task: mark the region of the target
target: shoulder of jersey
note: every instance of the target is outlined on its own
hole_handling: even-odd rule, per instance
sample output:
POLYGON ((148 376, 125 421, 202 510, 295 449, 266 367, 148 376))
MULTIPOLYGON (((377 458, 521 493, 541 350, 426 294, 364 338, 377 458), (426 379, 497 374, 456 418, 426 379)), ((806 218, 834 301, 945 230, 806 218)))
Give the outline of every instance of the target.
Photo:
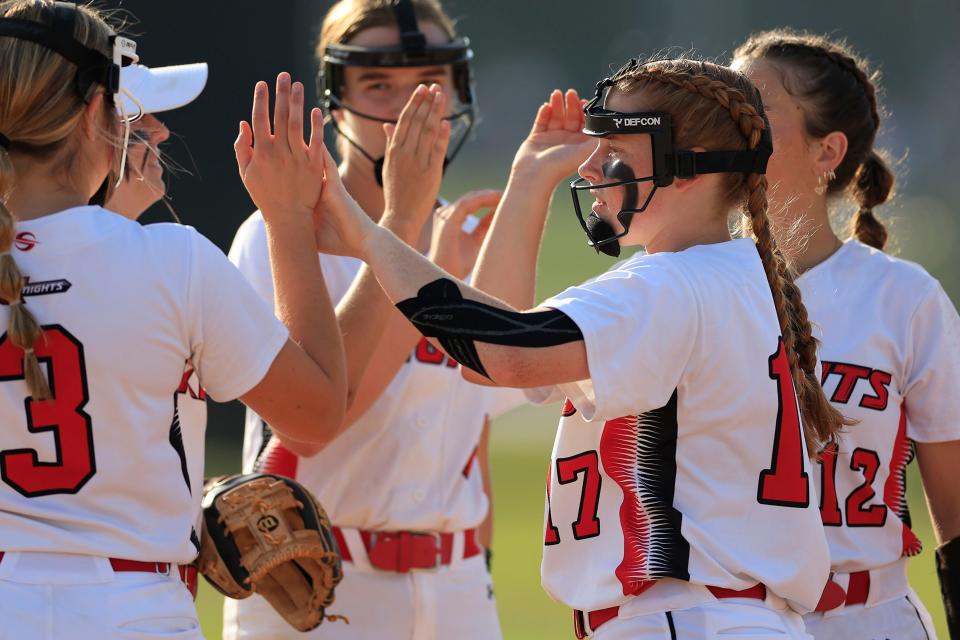
POLYGON ((938 281, 920 265, 912 261, 896 257, 862 243, 856 240, 849 240, 851 245, 848 258, 862 264, 866 272, 865 277, 877 282, 882 278, 892 283, 906 295, 915 294, 919 295, 927 292, 931 286, 935 286, 938 281))

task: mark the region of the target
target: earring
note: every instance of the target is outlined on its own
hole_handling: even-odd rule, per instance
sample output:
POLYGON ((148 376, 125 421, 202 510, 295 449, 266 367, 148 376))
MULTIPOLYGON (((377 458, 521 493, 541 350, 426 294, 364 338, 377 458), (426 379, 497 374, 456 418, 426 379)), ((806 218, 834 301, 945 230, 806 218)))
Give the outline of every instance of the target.
POLYGON ((815 188, 815 193, 819 195, 824 195, 826 192, 830 182, 836 178, 834 170, 830 170, 818 177, 818 184, 815 188))

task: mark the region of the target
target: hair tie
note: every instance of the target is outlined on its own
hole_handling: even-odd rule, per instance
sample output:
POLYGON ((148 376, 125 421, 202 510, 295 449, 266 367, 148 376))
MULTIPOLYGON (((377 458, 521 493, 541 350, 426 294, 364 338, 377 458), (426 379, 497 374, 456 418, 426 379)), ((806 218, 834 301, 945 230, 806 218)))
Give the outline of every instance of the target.
POLYGON ((31 347, 29 348, 27 348, 23 349, 25 355, 33 354, 34 353, 34 349, 31 347))
POLYGON ((11 144, 11 140, 7 136, 0 132, 0 148, 3 148, 5 150, 9 150, 11 144))
POLYGON ((11 301, 8 303, 10 306, 19 305, 24 303, 22 297, 18 299, 11 301))

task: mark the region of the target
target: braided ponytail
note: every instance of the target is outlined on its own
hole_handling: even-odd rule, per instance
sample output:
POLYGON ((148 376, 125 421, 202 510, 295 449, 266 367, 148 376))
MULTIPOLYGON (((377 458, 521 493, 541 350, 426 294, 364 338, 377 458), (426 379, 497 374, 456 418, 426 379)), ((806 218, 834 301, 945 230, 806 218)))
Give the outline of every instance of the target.
MULTIPOLYGON (((767 124, 761 114, 759 93, 745 77, 729 69, 709 63, 684 60, 674 60, 625 67, 614 76, 616 89, 628 93, 643 89, 645 102, 652 109, 672 113, 674 120, 674 139, 678 149, 704 145, 708 148, 757 148, 767 124)), ((832 406, 824 395, 816 373, 818 343, 812 333, 812 327, 798 287, 773 235, 768 215, 767 180, 763 174, 723 174, 728 183, 726 192, 743 198, 745 213, 748 218, 770 289, 802 415, 808 451, 812 456, 824 445, 834 441, 838 432, 848 421, 832 406)))
POLYGON ((11 253, 15 232, 14 219, 5 204, 14 185, 14 169, 8 150, 0 146, 0 298, 9 304, 9 317, 7 336, 13 344, 24 350, 23 367, 25 379, 32 396, 36 400, 46 400, 52 397, 47 379, 34 352, 34 346, 43 333, 33 314, 23 305, 22 294, 24 278, 11 253))
POLYGON ((871 151, 867 158, 858 169, 850 188, 859 207, 850 224, 850 232, 851 236, 872 247, 883 250, 888 236, 886 228, 873 214, 873 209, 887 201, 893 193, 895 182, 895 177, 883 157, 875 151, 871 151))
POLYGON ((877 86, 880 75, 869 70, 867 62, 856 55, 847 44, 816 35, 781 29, 754 34, 734 52, 735 60, 764 60, 773 64, 783 73, 785 89, 802 104, 808 136, 821 138, 834 131, 843 132, 848 142, 847 153, 835 169, 836 177, 830 182, 827 193, 834 194, 846 192, 858 204, 858 210, 850 223, 850 236, 868 245, 883 250, 888 236, 885 226, 873 213, 873 209, 889 200, 894 190, 895 176, 882 156, 873 147, 881 122, 882 110, 879 103, 877 86))

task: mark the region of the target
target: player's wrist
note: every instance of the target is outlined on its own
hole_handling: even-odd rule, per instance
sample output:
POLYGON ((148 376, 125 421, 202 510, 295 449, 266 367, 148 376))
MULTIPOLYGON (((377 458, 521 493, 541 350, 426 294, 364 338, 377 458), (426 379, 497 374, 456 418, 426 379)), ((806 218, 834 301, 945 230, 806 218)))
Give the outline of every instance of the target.
POLYGON ((415 243, 431 210, 433 206, 405 207, 401 205, 394 206, 388 205, 380 221, 380 226, 390 231, 409 244, 415 243), (427 214, 413 214, 414 210, 426 210, 427 214))

